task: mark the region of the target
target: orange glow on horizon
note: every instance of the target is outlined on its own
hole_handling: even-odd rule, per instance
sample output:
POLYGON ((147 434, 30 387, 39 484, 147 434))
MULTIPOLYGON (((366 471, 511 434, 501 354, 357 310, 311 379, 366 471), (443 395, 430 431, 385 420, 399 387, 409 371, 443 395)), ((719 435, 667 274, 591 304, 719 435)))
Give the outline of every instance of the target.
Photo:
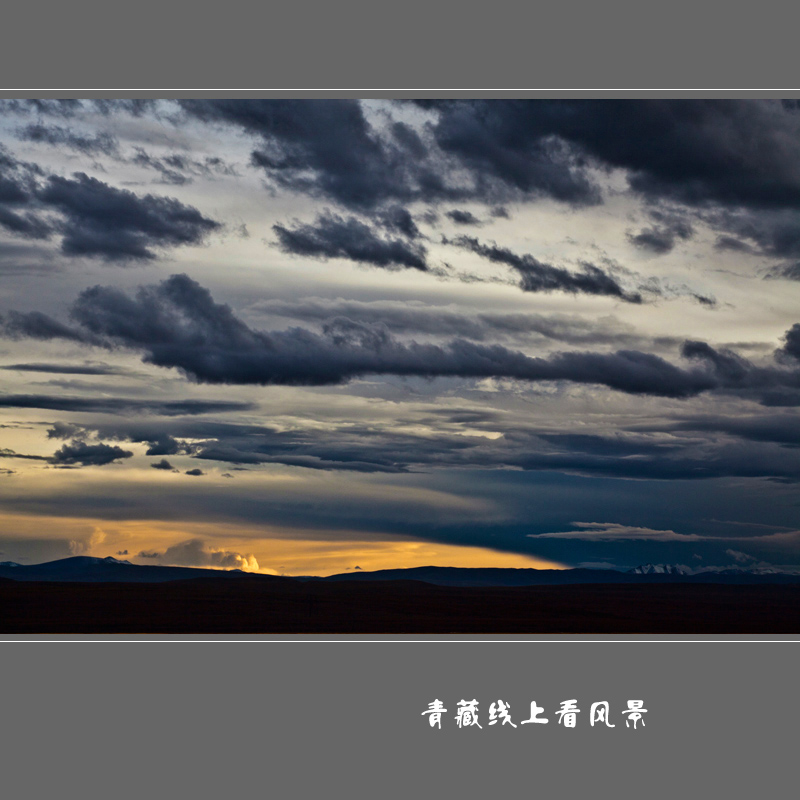
MULTIPOLYGON (((15 515, 1 515, 0 522, 7 535, 15 535, 20 540, 45 540, 63 545, 60 555, 32 555, 21 560, 25 563, 37 563, 71 555, 111 556, 142 564, 173 564, 169 559, 142 557, 140 553, 164 553, 169 548, 196 539, 202 539, 205 551, 238 554, 251 565, 254 557, 260 573, 291 576, 307 575, 324 576, 357 570, 370 571, 428 566, 558 569, 567 568, 564 564, 526 555, 483 548, 409 539, 381 533, 330 531, 286 531, 268 527, 238 526, 216 523, 145 521, 111 521, 94 519, 15 515)), ((214 567, 213 563, 188 563, 181 561, 180 566, 214 567)), ((14 553, 7 553, 1 560, 15 560, 14 553)))

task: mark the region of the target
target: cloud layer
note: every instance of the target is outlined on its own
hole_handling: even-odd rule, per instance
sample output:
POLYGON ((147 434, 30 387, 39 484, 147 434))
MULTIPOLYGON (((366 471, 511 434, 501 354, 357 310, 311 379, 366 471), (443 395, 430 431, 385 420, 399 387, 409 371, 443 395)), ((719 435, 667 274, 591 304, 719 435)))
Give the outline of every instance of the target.
MULTIPOLYGON (((127 189, 120 189, 82 172, 76 173, 71 179, 56 175, 48 175, 38 166, 18 160, 0 145, 0 227, 13 234, 30 239, 48 239, 58 236, 63 255, 96 257, 117 262, 154 260, 157 250, 184 245, 200 244, 208 234, 221 228, 221 224, 203 215, 198 210, 175 199, 148 194, 140 196, 127 189)), ((57 135, 63 139, 67 134, 61 130, 57 135)))
POLYGON ((246 564, 254 547, 227 544, 222 535, 197 539, 181 519, 284 530, 303 539, 335 528, 340 539, 388 534, 538 554, 568 563, 737 563, 797 559, 795 485, 800 479, 800 327, 793 281, 800 277, 800 116, 797 103, 766 100, 270 100, 211 99, 182 101, 1 101, 0 240, 2 363, 3 501, 21 514, 170 520, 169 536, 140 543, 73 537, 86 549, 118 548, 196 565, 246 564), (759 524, 785 533, 764 536, 759 524))

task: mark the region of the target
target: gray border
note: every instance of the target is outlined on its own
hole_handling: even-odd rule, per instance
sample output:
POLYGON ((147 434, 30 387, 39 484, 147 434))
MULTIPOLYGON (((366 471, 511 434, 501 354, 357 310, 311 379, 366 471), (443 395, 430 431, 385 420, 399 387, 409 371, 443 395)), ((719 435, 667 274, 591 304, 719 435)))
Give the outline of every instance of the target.
POLYGON ((161 634, 98 634, 94 635, 74 634, 31 634, 16 636, 0 636, 0 644, 9 642, 46 643, 62 642, 83 643, 111 642, 150 643, 182 642, 299 643, 343 643, 411 643, 422 644, 438 642, 445 643, 483 643, 504 644, 535 643, 563 644, 612 643, 624 644, 649 643, 691 644, 696 643, 792 643, 800 641, 800 635, 760 636, 750 635, 732 636, 723 634, 706 636, 658 635, 566 635, 558 637, 531 634, 507 635, 447 635, 443 636, 403 634, 391 635, 364 635, 296 634, 291 636, 264 634, 229 635, 161 634))
POLYGON ((214 90, 178 89, 132 89, 114 90, 46 89, 13 90, 0 88, 0 98, 74 99, 119 98, 156 99, 224 98, 237 99, 274 99, 288 96, 306 99, 322 98, 335 99, 435 99, 458 97, 481 99, 536 99, 549 98, 644 99, 656 97, 666 99, 800 99, 800 89, 777 90, 773 89, 658 89, 646 90, 606 89, 564 90, 540 89, 498 90, 432 89, 363 89, 306 89, 296 90, 254 89, 244 90, 239 88, 214 90))
MULTIPOLYGON (((60 642, 57 660, 41 647, 3 647, 2 781, 11 797, 51 795, 74 783, 86 798, 176 794, 200 799, 231 791, 308 798, 342 788, 353 798, 480 797, 527 791, 575 798, 613 792, 624 797, 674 797, 677 792, 727 797, 783 796, 795 782, 793 723, 800 711, 796 683, 799 651, 764 647, 796 640, 790 638, 610 637, 340 637, 74 637, 30 636, 0 642, 60 642), (551 723, 542 737, 530 739, 528 730, 485 729, 471 739, 427 727, 420 713, 436 695, 450 705, 472 691, 485 707, 497 694, 511 700, 514 717, 533 696, 544 706, 565 698, 604 699, 642 696, 650 710, 649 727, 640 732, 575 730, 572 738, 551 723), (192 642, 325 644, 324 649, 300 647, 194 648, 192 642), (114 646, 121 642, 173 642, 182 646, 165 649, 114 646), (758 643, 761 647, 728 649, 725 644, 758 643)), ((796 68, 795 28, 759 5, 760 20, 741 20, 757 34, 771 20, 760 47, 707 7, 667 7, 659 25, 638 6, 627 9, 600 4, 589 22, 567 3, 556 20, 546 8, 529 24, 495 4, 483 10, 506 22, 506 38, 496 37, 487 53, 460 23, 470 8, 430 9, 395 22, 384 61, 366 70, 377 85, 452 85, 454 75, 473 87, 530 80, 569 86, 644 84, 648 91, 555 90, 560 96, 647 97, 753 97, 747 90, 658 91, 659 86, 776 86, 796 68), (415 48, 419 36, 408 36, 411 25, 427 27, 450 47, 415 48)), ((285 8, 273 8, 270 23, 253 20, 253 10, 226 6, 223 13, 240 20, 241 39, 230 35, 210 59, 207 38, 167 5, 137 8, 121 25, 122 37, 97 19, 78 34, 54 18, 44 26, 39 6, 12 10, 0 59, 6 78, 30 86, 126 85, 247 85, 251 75, 269 75, 298 86, 355 85, 364 79, 362 36, 378 38, 377 17, 321 48, 327 25, 310 25, 300 4, 290 21, 285 8), (203 53, 184 63, 174 41, 203 53), (228 77, 217 75, 227 49, 228 77), (309 32, 305 47, 297 47, 298 32, 309 32), (150 25, 169 29, 142 36, 150 25)), ((336 90, 332 97, 447 96, 454 90, 336 90)), ((170 90, 167 95, 278 97, 276 90, 170 90)), ((555 92, 472 90, 471 96, 551 97, 555 92)), ((86 90, 27 90, 1 96, 90 96, 86 90)), ((165 96, 164 90, 95 91, 94 96, 165 96)), ((758 97, 800 97, 799 92, 754 90, 758 97)), ((293 90, 297 96, 319 96, 322 90, 293 90)), ((730 6, 720 12, 729 19, 737 10, 730 6)), ((74 6, 61 6, 71 19, 74 6)))

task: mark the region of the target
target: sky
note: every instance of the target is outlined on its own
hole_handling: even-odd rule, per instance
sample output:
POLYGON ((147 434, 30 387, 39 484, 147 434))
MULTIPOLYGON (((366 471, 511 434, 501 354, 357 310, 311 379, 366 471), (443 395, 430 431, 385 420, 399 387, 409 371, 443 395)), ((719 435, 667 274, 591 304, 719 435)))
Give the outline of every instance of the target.
POLYGON ((324 99, 0 100, 0 559, 32 564, 73 555, 112 556, 138 563, 235 568, 292 576, 429 565, 628 569, 644 563, 678 563, 693 568, 800 565, 800 109, 793 100, 346 100, 324 99))

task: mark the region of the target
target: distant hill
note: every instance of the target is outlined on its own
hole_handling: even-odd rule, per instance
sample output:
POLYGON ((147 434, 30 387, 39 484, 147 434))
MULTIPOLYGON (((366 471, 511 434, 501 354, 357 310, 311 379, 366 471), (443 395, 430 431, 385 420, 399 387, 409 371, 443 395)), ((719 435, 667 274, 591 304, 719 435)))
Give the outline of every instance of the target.
POLYGON ((493 587, 502 588, 596 584, 704 583, 729 584, 800 584, 800 575, 767 568, 708 568, 693 573, 678 565, 643 565, 627 571, 588 569, 541 570, 530 568, 465 568, 432 566, 371 571, 356 571, 324 577, 307 576, 281 577, 240 571, 153 565, 140 565, 110 557, 76 556, 40 564, 22 565, 15 562, 0 562, 0 578, 28 582, 133 583, 157 583, 195 579, 234 580, 294 583, 330 583, 351 582, 358 583, 412 581, 447 587, 493 587))
MULTIPOLYGON (((75 556, 67 558, 39 564, 23 565, 13 562, 0 562, 0 578, 7 578, 17 581, 94 582, 152 583, 208 577, 225 578, 250 575, 239 570, 219 570, 199 568, 150 565, 137 565, 125 560, 119 560, 112 557, 101 558, 86 556, 75 556)), ((263 578, 281 580, 272 576, 258 575, 263 578)))
POLYGON ((564 570, 524 568, 465 568, 428 566, 414 568, 351 572, 329 576, 324 578, 306 577, 296 578, 303 581, 318 580, 329 582, 350 581, 381 581, 414 580, 444 586, 478 587, 483 586, 506 587, 544 585, 558 585, 592 583, 625 583, 636 582, 636 576, 611 570, 569 569, 564 570))
POLYGON ((323 578, 304 576, 295 580, 332 582, 347 581, 381 581, 414 580, 442 586, 475 587, 509 587, 593 584, 690 583, 800 583, 800 575, 775 571, 738 569, 708 570, 691 574, 686 568, 675 565, 648 565, 640 566, 625 572, 608 569, 587 569, 541 570, 530 568, 462 568, 433 566, 401 569, 380 570, 371 572, 361 571, 333 575, 323 578))

